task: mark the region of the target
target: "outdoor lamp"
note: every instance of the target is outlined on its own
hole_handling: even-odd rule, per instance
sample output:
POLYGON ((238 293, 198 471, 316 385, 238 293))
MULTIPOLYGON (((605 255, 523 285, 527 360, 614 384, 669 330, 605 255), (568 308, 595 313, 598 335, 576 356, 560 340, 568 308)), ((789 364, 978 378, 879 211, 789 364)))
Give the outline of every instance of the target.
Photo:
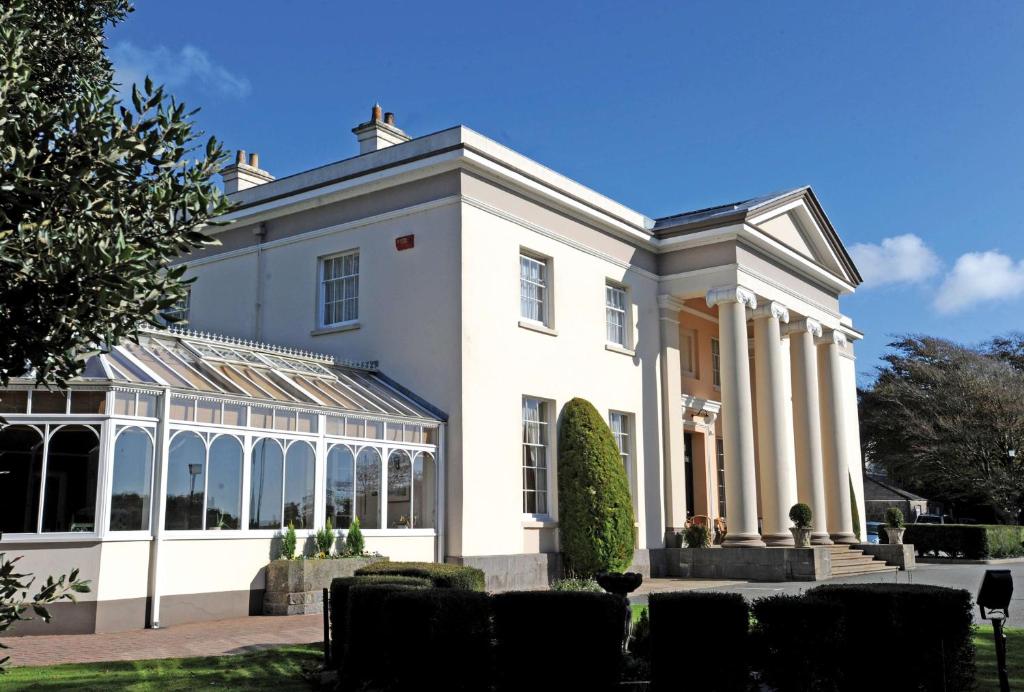
POLYGON ((1006 638, 1003 632, 1003 626, 1008 614, 1008 607, 1010 603, 1013 591, 1012 576, 1010 570, 990 570, 986 571, 977 596, 977 602, 983 619, 991 619, 993 626, 993 630, 1001 692, 1006 692, 1010 690, 1006 665, 1006 638))

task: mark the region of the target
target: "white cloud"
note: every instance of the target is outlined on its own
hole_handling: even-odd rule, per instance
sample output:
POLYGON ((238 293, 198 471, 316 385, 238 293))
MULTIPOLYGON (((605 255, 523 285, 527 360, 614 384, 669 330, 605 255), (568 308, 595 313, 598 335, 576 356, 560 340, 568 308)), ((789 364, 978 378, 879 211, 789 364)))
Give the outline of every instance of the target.
POLYGON ((1017 298, 1024 294, 1024 260, 1016 262, 1008 256, 996 251, 988 251, 962 254, 957 260, 953 268, 946 276, 935 299, 935 306, 938 311, 947 314, 961 311, 979 303, 1017 298))
POLYGON ((172 89, 188 84, 195 86, 204 91, 225 96, 240 98, 248 95, 251 89, 249 81, 245 78, 234 74, 222 66, 213 62, 205 51, 192 45, 186 45, 176 52, 162 46, 144 48, 123 40, 109 50, 109 56, 115 67, 116 75, 115 80, 121 84, 124 91, 130 93, 132 83, 142 86, 147 75, 157 84, 162 84, 172 89))
POLYGON ((884 239, 878 244, 856 244, 851 247, 851 254, 864 280, 864 287, 868 288, 897 283, 913 283, 922 281, 938 273, 940 266, 940 259, 924 242, 921 238, 913 234, 905 234, 884 239))

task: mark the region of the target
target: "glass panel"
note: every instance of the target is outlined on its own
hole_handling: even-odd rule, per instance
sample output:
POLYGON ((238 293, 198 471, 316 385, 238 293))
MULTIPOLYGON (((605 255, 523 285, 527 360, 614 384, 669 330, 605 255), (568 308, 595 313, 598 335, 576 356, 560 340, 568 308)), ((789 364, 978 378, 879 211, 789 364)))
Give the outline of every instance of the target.
POLYGON ((546 494, 547 472, 547 404, 537 399, 523 398, 523 488, 524 512, 529 514, 538 513, 542 514, 547 512, 546 494))
POLYGON ((365 420, 358 418, 350 418, 346 418, 346 435, 352 437, 364 437, 365 427, 365 420))
POLYGON ((344 529, 350 526, 353 508, 353 489, 354 458, 351 451, 346 447, 339 445, 331 448, 327 458, 326 507, 326 516, 330 518, 335 529, 344 529))
POLYGON ((437 444, 437 428, 423 428, 423 444, 437 444))
POLYGON ((97 429, 92 426, 67 426, 59 429, 51 435, 48 447, 42 530, 46 532, 91 532, 95 530, 95 514, 97 483, 99 464, 99 439, 97 429))
POLYGON ((282 449, 276 441, 269 439, 260 439, 254 446, 251 459, 251 483, 249 528, 254 529, 278 529, 282 527, 281 512, 284 457, 282 449))
POLYGON ((169 367, 164 363, 149 352, 135 344, 125 342, 118 348, 122 348, 136 358, 165 381, 172 386, 186 387, 190 387, 189 383, 174 370, 169 367))
POLYGON ((291 445, 287 450, 285 476, 284 513, 284 526, 291 521, 296 529, 313 529, 314 505, 314 496, 315 454, 312 447, 308 443, 300 442, 291 445))
POLYGON ((372 439, 384 439, 384 423, 381 421, 375 421, 367 420, 366 422, 365 437, 372 439))
POLYGON ((13 425, 0 430, 0 532, 11 533, 35 533, 37 529, 39 493, 43 458, 43 437, 35 428, 13 425))
POLYGON ((152 394, 148 394, 138 393, 138 406, 136 415, 142 417, 157 417, 157 396, 152 394))
POLYGON ((245 426, 245 405, 225 403, 223 405, 223 417, 222 421, 223 425, 240 426, 245 426))
POLYGON ((313 433, 317 432, 317 415, 315 414, 303 412, 299 412, 297 418, 297 424, 296 429, 298 432, 313 433))
POLYGON ((413 528, 435 528, 436 477, 434 460, 433 456, 427 453, 421 453, 416 456, 413 467, 413 528))
POLYGON ((114 415, 131 416, 136 416, 136 394, 129 392, 115 392, 114 411, 114 415))
POLYGON ((408 454, 403 451, 393 451, 390 456, 388 462, 388 485, 387 528, 412 528, 411 507, 411 462, 408 454))
POLYGON ((278 430, 287 431, 294 431, 296 428, 296 413, 297 412, 277 409, 279 410, 275 410, 274 423, 274 428, 278 430))
POLYGON ((220 424, 221 420, 221 402, 216 402, 199 400, 197 404, 196 418, 197 422, 211 424, 220 424))
POLYGON ((139 428, 127 427, 119 433, 115 443, 109 529, 113 531, 129 531, 148 530, 150 526, 150 505, 153 457, 153 444, 149 434, 139 428))
POLYGON ((344 426, 345 424, 344 418, 331 416, 327 416, 325 424, 326 428, 326 434, 337 436, 341 436, 345 434, 344 426))
POLYGON ((406 424, 404 427, 404 442, 420 443, 422 437, 421 430, 421 426, 406 424))
POLYGON ((356 504, 355 511, 360 520, 361 527, 367 529, 375 529, 380 528, 381 515, 380 494, 381 457, 375 449, 365 449, 359 452, 356 463, 356 504))
POLYGON ((28 391, 0 391, 0 413, 19 413, 23 414, 28 412, 27 405, 28 391))
POLYGON ((67 409, 67 393, 58 391, 34 390, 32 394, 32 413, 66 413, 67 409))
POLYGON ((214 439, 210 447, 208 470, 207 493, 206 526, 207 530, 230 529, 239 529, 241 520, 241 496, 243 453, 241 443, 234 437, 223 435, 214 439))
POLYGON ((386 439, 389 441, 396 441, 400 442, 403 441, 403 424, 399 423, 392 423, 388 422, 386 426, 386 439))
POLYGON ((206 447, 204 441, 198 434, 191 432, 182 432, 175 435, 170 443, 167 467, 167 487, 165 517, 165 527, 169 530, 199 530, 203 529, 204 475, 206 460, 206 447))
POLYGON ((173 420, 188 421, 194 421, 195 413, 196 401, 180 397, 172 397, 170 408, 170 417, 173 420))
POLYGON ((273 412, 270 408, 252 407, 250 411, 250 427, 268 429, 272 427, 272 416, 273 412))

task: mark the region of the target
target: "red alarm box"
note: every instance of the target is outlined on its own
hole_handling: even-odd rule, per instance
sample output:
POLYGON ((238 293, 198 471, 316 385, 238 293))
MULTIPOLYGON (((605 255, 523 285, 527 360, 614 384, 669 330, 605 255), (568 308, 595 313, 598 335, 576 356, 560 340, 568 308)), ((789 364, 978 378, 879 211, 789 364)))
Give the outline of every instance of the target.
POLYGON ((402 251, 414 248, 415 236, 412 234, 401 236, 396 238, 395 242, 396 250, 402 251))

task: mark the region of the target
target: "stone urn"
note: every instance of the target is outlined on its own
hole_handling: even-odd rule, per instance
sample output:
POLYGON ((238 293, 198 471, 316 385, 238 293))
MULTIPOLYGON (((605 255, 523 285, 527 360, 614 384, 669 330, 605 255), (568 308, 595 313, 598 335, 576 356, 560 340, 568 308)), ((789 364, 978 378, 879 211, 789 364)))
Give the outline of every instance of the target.
POLYGON ((607 592, 621 598, 624 606, 624 632, 622 642, 623 653, 627 650, 632 622, 632 611, 628 596, 641 585, 643 578, 641 574, 629 572, 625 573, 616 573, 602 572, 595 575, 595 579, 601 587, 607 592))
POLYGON ((904 527, 896 527, 886 526, 884 528, 890 544, 899 545, 903 545, 903 537, 906 530, 904 527))
POLYGON ((789 527, 794 540, 795 547, 800 548, 807 548, 811 547, 811 539, 812 529, 809 527, 794 527, 789 527))

